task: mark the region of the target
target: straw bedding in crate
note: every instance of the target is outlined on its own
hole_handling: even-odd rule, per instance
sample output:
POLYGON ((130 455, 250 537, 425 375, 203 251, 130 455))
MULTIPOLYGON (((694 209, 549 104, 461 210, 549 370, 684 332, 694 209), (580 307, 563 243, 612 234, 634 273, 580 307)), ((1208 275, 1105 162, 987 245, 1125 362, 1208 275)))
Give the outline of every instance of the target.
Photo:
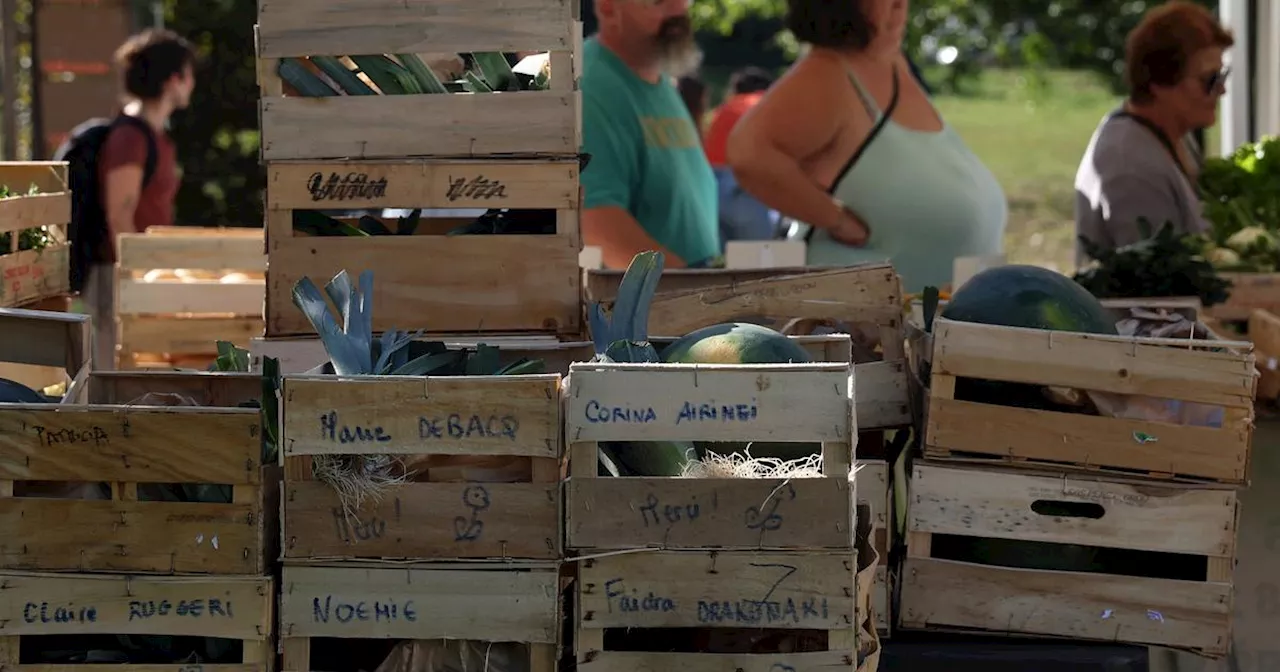
POLYGON ((921 463, 915 467, 909 497, 907 558, 902 569, 900 625, 905 629, 958 629, 1003 635, 1054 636, 1181 648, 1212 657, 1224 655, 1231 641, 1232 577, 1237 535, 1238 498, 1235 490, 1222 486, 1197 486, 1011 470, 982 470, 921 463))
POLYGON ((266 306, 267 337, 314 335, 314 330, 291 301, 294 284, 306 276, 320 285, 343 269, 376 269, 374 332, 395 328, 443 333, 520 332, 577 333, 581 323, 579 251, 579 161, 575 158, 556 159, 427 160, 272 162, 267 165, 267 245, 269 261, 266 306), (450 233, 473 224, 478 217, 456 211, 484 212, 489 209, 508 209, 509 233, 450 233), (342 235, 359 221, 361 211, 374 235, 342 235), (384 209, 421 211, 416 223, 409 214, 381 218, 384 209), (366 218, 376 219, 381 228, 372 227, 366 218), (430 210, 454 210, 433 215, 430 210))
POLYGON ((176 638, 171 642, 144 642, 166 648, 182 658, 162 665, 150 660, 110 666, 120 672, 143 672, 147 670, 209 668, 225 672, 266 672, 274 667, 273 606, 275 597, 271 578, 250 576, 162 577, 101 574, 48 574, 17 572, 0 572, 5 598, 0 601, 0 622, 5 623, 0 641, 0 669, 34 672, 94 668, 83 660, 84 655, 98 655, 124 648, 116 636, 176 638), (212 651, 226 659, 207 659, 212 651), (226 646, 210 646, 211 641, 222 640, 226 646), (192 653, 200 659, 184 658, 192 653))
POLYGON ((257 574, 266 571, 259 415, 257 409, 30 405, 5 404, 0 405, 0 508, 0 566, 11 569, 169 573, 257 574), (178 496, 189 501, 169 501, 178 496))
POLYGON ((337 5, 323 0, 274 0, 259 5, 257 32, 258 77, 261 90, 262 158, 266 159, 390 158, 412 156, 475 156, 513 154, 576 154, 580 148, 580 103, 573 55, 582 42, 577 3, 554 0, 469 0, 465 2, 411 2, 384 0, 358 0, 337 5), (352 95, 311 98, 288 95, 276 71, 282 58, 322 55, 353 56, 372 54, 443 54, 549 51, 549 89, 466 94, 352 95))
POLYGON ((558 569, 553 565, 495 563, 491 565, 417 565, 401 567, 309 567, 287 566, 283 569, 280 621, 284 671, 297 672, 312 670, 311 658, 322 656, 330 664, 341 659, 338 669, 374 669, 392 649, 392 640, 419 640, 402 643, 401 647, 418 645, 414 655, 454 658, 457 667, 485 672, 553 672, 561 627, 558 569), (349 660, 354 652, 376 648, 373 659, 349 660))
POLYGON ((460 559, 511 558, 556 559, 560 553, 560 376, 554 375, 432 377, 380 376, 287 376, 282 387, 282 453, 286 465, 283 498, 284 558, 290 560, 349 558, 431 558, 460 559))
POLYGON ((1247 474, 1254 410, 1255 372, 1251 343, 1132 338, 989 326, 940 319, 935 321, 926 418, 925 455, 934 458, 997 460, 1006 465, 1099 470, 1156 477, 1243 483, 1247 474), (1164 417, 1172 399, 1189 415, 1217 416, 1218 426, 1196 426, 1164 420, 1132 419, 980 403, 958 397, 967 379, 999 381, 1032 386, 1026 402, 1038 397, 1037 387, 1083 390, 1114 405, 1127 406, 1132 417, 1164 417))

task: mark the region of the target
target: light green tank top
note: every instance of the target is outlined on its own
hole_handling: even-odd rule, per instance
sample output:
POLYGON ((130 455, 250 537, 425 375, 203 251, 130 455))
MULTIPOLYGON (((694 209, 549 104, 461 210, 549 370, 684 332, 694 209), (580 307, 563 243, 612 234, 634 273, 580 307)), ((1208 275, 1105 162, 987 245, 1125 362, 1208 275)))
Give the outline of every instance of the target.
MULTIPOLYGON (((813 266, 847 266, 856 264, 889 261, 902 278, 905 292, 921 292, 925 286, 944 286, 951 282, 956 257, 1000 255, 1007 216, 1007 205, 1003 190, 993 175, 948 124, 939 132, 925 132, 908 129, 888 119, 872 142, 864 148, 854 164, 836 177, 830 193, 857 213, 872 231, 866 246, 856 249, 833 240, 824 230, 815 229, 808 242, 807 263, 813 266)), ((872 118, 879 120, 882 114, 878 106, 851 71, 849 77, 872 118)))

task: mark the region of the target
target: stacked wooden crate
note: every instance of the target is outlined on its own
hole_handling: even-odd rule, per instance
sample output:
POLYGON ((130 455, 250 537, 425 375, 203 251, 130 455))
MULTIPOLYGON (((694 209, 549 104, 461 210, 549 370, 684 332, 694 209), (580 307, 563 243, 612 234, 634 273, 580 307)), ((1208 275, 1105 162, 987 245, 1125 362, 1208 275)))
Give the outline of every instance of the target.
POLYGON ((0 197, 0 306, 23 306, 45 299, 66 296, 70 291, 68 226, 71 216, 71 195, 67 186, 67 164, 63 162, 0 162, 0 188, 5 191, 0 197))
POLYGON ((265 532, 266 509, 258 411, 250 409, 104 405, 82 406, 67 404, 0 404, 0 546, 0 581, 6 589, 0 604, 0 666, 15 669, 68 669, 78 663, 125 662, 122 672, 209 665, 227 671, 263 672, 274 668, 274 589, 267 569, 269 538, 265 532))
POLYGON ((120 370, 156 366, 206 366, 217 355, 215 341, 228 341, 247 349, 250 339, 263 333, 264 270, 266 266, 262 229, 179 227, 153 227, 144 234, 121 234, 118 243, 118 275, 116 296, 119 352, 117 365, 120 370))
POLYGON ((405 377, 286 376, 282 388, 281 446, 284 463, 281 628, 284 670, 309 671, 316 656, 346 655, 361 648, 357 640, 383 640, 376 658, 342 663, 352 669, 374 669, 387 653, 387 640, 417 640, 405 648, 437 646, 424 640, 467 640, 460 646, 479 646, 481 667, 488 643, 518 643, 517 652, 497 648, 494 655, 527 657, 527 670, 554 671, 560 632, 559 562, 561 554, 561 376, 530 376, 405 377), (374 459, 374 455, 398 463, 400 482, 358 504, 340 498, 331 481, 320 478, 336 460, 374 459), (341 638, 340 653, 312 647, 329 638, 341 638))
POLYGON ((1246 484, 1254 410, 1254 358, 1248 343, 1101 336, 970 324, 938 319, 922 352, 926 361, 925 460, 915 465, 909 494, 907 551, 901 587, 902 628, 952 629, 1114 641, 1188 649, 1209 657, 1224 656, 1230 644, 1239 488, 1246 484), (1034 402, 1043 389, 1089 391, 1093 403, 1125 409, 1119 418, 1030 407, 1002 406, 964 398, 973 380, 1030 385, 1022 402, 1034 402))
POLYGON ((812 669, 829 666, 852 667, 861 647, 873 644, 855 635, 855 482, 851 475, 856 430, 852 368, 847 364, 762 365, 579 364, 572 365, 567 397, 566 437, 570 443, 570 471, 566 502, 567 542, 577 565, 572 635, 578 669, 812 669), (597 477, 600 443, 673 440, 803 442, 821 443, 823 476, 774 479, 597 477))
POLYGON ((267 250, 266 335, 272 338, 313 334, 309 325, 290 300, 293 285, 306 276, 321 285, 339 271, 375 270, 374 329, 422 329, 429 333, 578 333, 581 325, 578 218, 580 117, 574 54, 582 39, 577 4, 561 0, 477 1, 431 5, 393 0, 366 0, 356 8, 311 0, 283 0, 259 5, 257 44, 261 92, 262 155, 267 171, 267 250), (320 74, 306 57, 423 53, 423 62, 435 62, 432 54, 549 51, 549 89, 476 93, 302 96, 278 75, 282 63, 320 74), (432 217, 430 209, 509 209, 514 217, 541 217, 550 230, 540 235, 443 235, 476 217, 432 217), (327 223, 307 236, 297 228, 323 210, 348 223, 362 211, 395 235, 343 236, 327 223), (383 209, 426 209, 420 221, 383 216, 383 209))

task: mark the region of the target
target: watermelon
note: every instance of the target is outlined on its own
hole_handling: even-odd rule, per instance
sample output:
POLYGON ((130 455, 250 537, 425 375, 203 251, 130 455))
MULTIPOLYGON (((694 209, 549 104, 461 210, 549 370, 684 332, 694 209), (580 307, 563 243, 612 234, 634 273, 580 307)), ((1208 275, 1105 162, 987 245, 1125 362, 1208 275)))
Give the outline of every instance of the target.
MULTIPOLYGON (((812 361, 808 353, 792 339, 768 327, 745 323, 725 323, 699 329, 670 344, 662 353, 662 360, 667 363, 712 364, 738 364, 807 363, 812 361)), ((821 444, 812 443, 740 442, 695 442, 696 456, 701 459, 709 452, 720 454, 741 453, 750 447, 751 457, 772 457, 787 460, 797 459, 821 452, 821 444)))

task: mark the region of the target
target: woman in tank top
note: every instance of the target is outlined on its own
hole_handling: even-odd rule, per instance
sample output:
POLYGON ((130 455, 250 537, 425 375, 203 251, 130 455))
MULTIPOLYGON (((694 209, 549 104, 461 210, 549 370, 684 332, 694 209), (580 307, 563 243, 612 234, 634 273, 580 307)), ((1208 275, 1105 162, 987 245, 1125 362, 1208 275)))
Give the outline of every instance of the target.
POLYGON ((995 178, 941 118, 914 77, 901 48, 907 13, 907 0, 788 0, 787 27, 810 48, 736 127, 730 139, 728 159, 740 184, 765 204, 809 226, 807 263, 824 267, 888 261, 894 265, 909 293, 950 283, 956 257, 999 255, 1008 211, 1004 193, 995 178))

